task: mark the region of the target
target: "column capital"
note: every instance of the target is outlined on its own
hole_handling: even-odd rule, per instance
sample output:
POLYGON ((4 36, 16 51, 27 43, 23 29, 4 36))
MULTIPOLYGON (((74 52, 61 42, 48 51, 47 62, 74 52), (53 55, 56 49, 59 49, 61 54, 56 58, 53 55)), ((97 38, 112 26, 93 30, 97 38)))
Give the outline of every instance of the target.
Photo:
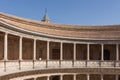
POLYGON ((36 41, 37 39, 36 38, 32 39, 36 41))
POLYGON ((103 45, 105 44, 101 43, 102 46, 105 46, 103 45))
POLYGON ((8 35, 8 32, 5 32, 6 35, 8 35))
POLYGON ((50 42, 52 40, 47 40, 47 42, 50 42))
POLYGON ((59 43, 63 44, 65 42, 62 41, 59 43))
POLYGON ((23 38, 23 36, 18 36, 21 38, 23 38))
POLYGON ((87 43, 87 45, 90 45, 90 43, 87 43))
POLYGON ((72 43, 76 45, 77 43, 76 42, 72 43))

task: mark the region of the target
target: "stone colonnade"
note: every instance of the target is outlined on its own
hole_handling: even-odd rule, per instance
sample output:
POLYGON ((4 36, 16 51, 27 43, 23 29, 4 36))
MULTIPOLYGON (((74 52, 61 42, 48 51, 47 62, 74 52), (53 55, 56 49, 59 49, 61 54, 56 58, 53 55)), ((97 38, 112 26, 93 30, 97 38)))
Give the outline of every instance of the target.
MULTIPOLYGON (((54 42, 47 40, 49 41, 44 41, 46 42, 45 47, 46 45, 46 52, 43 52, 43 50, 41 50, 41 53, 45 53, 43 54, 46 55, 46 60, 51 60, 53 59, 54 61, 54 58, 59 60, 67 60, 65 59, 72 60, 80 60, 79 58, 81 57, 79 53, 81 53, 82 52, 82 56, 83 60, 103 60, 101 61, 106 60, 114 60, 118 61, 119 59, 119 44, 95 44, 85 43, 87 44, 75 43, 76 42, 71 43, 61 42, 63 41, 59 42, 54 42), (59 48, 56 49, 51 52, 50 52, 50 43, 58 43, 59 48), (53 53, 55 52, 58 53, 58 57, 51 58, 53 57, 51 57, 50 53, 53 53), (112 47, 112 51, 105 50, 105 47, 110 50, 111 50, 112 47), (80 50, 80 49, 82 50, 83 47, 84 48, 83 52, 78 50, 80 50), (94 50, 96 50, 97 48, 99 52, 96 51, 96 53, 95 52, 94 50), (112 56, 110 57, 105 57, 107 56, 112 56), (93 58, 95 57, 100 57, 98 58, 93 58), (94 54, 98 53, 96 54, 98 55, 94 55, 94 54), (96 49, 94 49, 95 47, 96 49), (65 51, 66 50, 68 51, 65 51), (106 53, 108 54, 105 54, 106 53), (109 54, 110 53, 112 54, 109 54), (84 58, 85 57, 87 58, 84 58)), ((25 48, 30 47, 31 47, 28 51, 28 52, 33 53, 31 57, 30 55, 30 59, 29 57, 28 59, 37 60, 36 57, 38 57, 37 54, 37 41, 40 41, 36 39, 31 39, 31 45, 29 45, 25 48)), ((18 45, 19 49, 19 53, 18 51, 19 56, 19 60, 23 60, 23 54, 24 56, 23 50, 27 50, 22 48, 24 47, 24 44, 23 43, 27 43, 27 41, 25 42, 24 37, 20 36, 18 39, 19 43, 18 41, 19 47, 18 45)), ((6 33, 5 32, 4 39, 4 52, 3 50, 4 54, 4 59, 5 61, 9 60, 8 57, 8 47, 9 49, 8 42, 9 41, 8 36, 10 34, 6 33)), ((57 55, 52 55, 52 56, 56 56, 57 55)), ((54 44, 51 44, 52 45, 54 46, 54 44)))

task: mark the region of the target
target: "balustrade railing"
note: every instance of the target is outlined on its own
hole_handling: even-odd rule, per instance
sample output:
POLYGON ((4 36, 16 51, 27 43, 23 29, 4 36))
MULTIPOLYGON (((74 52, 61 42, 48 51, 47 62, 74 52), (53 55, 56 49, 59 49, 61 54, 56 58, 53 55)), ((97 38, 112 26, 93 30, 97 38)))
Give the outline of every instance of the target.
POLYGON ((50 61, 42 60, 21 60, 23 61, 15 60, 10 60, 6 61, 0 61, 0 72, 12 71, 23 70, 39 69, 52 68, 120 68, 120 61, 103 61, 97 60, 99 61, 95 60, 88 60, 90 61, 84 60, 74 60, 76 61, 70 60, 60 60, 62 61, 58 60, 48 60, 50 61))
POLYGON ((68 68, 73 66, 73 61, 71 60, 62 60, 61 63, 61 67, 66 68, 67 67, 68 68))

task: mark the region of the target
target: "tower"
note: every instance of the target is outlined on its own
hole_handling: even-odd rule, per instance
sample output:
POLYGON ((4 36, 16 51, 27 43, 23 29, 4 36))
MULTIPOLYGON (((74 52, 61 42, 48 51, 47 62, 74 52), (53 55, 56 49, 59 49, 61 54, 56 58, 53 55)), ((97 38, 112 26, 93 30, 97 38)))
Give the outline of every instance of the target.
POLYGON ((43 22, 50 23, 50 20, 47 13, 47 9, 46 8, 45 13, 41 21, 43 22))

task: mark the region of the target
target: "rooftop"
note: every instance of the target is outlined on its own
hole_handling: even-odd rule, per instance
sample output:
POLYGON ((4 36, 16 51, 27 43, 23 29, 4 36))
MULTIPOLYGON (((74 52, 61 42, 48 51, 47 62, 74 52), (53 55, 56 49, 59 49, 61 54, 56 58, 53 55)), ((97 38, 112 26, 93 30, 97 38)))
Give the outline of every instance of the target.
MULTIPOLYGON (((103 39, 120 39, 120 25, 96 25, 98 26, 94 25, 95 26, 88 25, 90 26, 77 25, 61 24, 57 24, 50 22, 46 22, 42 21, 32 20, 28 19, 15 16, 7 14, 0 12, 0 21, 2 21, 9 24, 13 25, 20 28, 36 32, 46 34, 58 36, 68 37, 79 38, 88 38, 103 39)), ((47 20, 45 19, 49 20, 49 17, 48 19, 47 15, 46 13, 43 19, 44 21, 44 19, 47 20)))

